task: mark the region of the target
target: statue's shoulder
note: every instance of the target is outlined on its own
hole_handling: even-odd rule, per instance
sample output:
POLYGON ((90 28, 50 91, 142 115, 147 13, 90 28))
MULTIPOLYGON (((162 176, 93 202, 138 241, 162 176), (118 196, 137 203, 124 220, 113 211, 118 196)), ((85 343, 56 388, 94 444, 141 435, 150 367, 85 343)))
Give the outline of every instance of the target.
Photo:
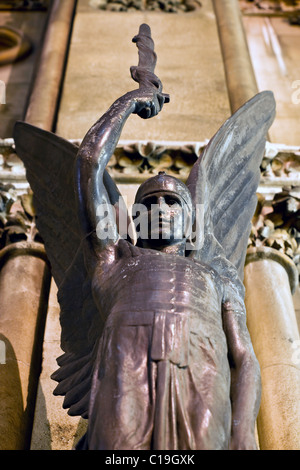
POLYGON ((213 281, 214 280, 218 282, 218 284, 222 285, 224 283, 222 275, 218 272, 218 270, 208 263, 196 258, 191 258, 187 257, 186 259, 191 263, 194 265, 194 269, 196 272, 200 272, 204 275, 211 277, 213 281))
POLYGON ((106 244, 105 248, 98 253, 98 259, 97 266, 100 267, 105 268, 106 264, 108 266, 126 259, 140 256, 144 255, 146 250, 142 248, 136 246, 131 242, 123 238, 119 238, 115 243, 106 244))

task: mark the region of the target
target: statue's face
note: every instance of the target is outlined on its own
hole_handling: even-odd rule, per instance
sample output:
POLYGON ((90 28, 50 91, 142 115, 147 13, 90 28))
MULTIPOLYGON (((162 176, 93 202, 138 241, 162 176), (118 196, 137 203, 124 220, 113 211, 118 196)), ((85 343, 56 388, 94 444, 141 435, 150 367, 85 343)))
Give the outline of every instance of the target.
POLYGON ((139 217, 135 221, 138 235, 142 242, 146 241, 148 246, 167 246, 182 241, 185 237, 185 232, 187 220, 191 214, 180 195, 176 193, 160 191, 146 196, 139 202, 141 209, 139 217), (147 227, 147 233, 145 233, 145 227, 147 227))

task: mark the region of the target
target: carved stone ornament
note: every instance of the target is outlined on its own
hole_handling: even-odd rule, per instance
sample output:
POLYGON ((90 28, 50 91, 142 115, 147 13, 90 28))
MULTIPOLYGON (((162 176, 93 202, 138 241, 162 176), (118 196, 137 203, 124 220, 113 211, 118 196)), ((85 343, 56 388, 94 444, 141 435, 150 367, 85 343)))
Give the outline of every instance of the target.
POLYGON ((263 16, 273 16, 286 17, 291 25, 300 25, 300 0, 239 0, 241 10, 244 15, 254 15, 263 16))
MULTIPOLYGON (((118 189, 106 168, 113 157, 112 166, 124 169, 117 147, 124 124, 133 112, 144 119, 154 118, 170 100, 169 95, 162 92, 162 84, 154 72, 156 56, 149 26, 143 24, 134 39, 139 51, 139 65, 131 68, 131 76, 140 86, 119 98, 86 134, 79 147, 58 136, 23 122, 16 122, 14 133, 16 152, 24 163, 28 180, 33 191, 37 226, 42 236, 58 291, 62 331, 61 344, 64 353, 58 360, 59 369, 52 376, 58 383, 55 394, 64 396, 64 406, 70 415, 79 415, 89 420, 87 432, 77 445, 77 449, 154 449, 158 450, 195 449, 256 449, 254 429, 260 401, 260 372, 246 325, 243 279, 244 266, 252 219, 257 202, 256 193, 260 178, 260 166, 264 154, 267 132, 275 117, 275 104, 272 92, 264 92, 255 96, 227 120, 191 166, 185 181, 161 170, 142 183, 137 191, 132 223, 118 189)), ((142 147, 142 158, 137 164, 138 172, 157 168, 158 147, 142 147)), ((173 168, 176 152, 164 160, 173 168)), ((180 166, 172 169, 180 176, 180 166)), ((123 155, 131 154, 127 147, 123 155)))
POLYGON ((10 184, 4 185, 0 183, 0 250, 10 244, 23 241, 32 242, 36 242, 43 243, 36 227, 35 218, 35 214, 32 201, 32 195, 31 191, 26 194, 18 195, 13 185, 10 184))
POLYGON ((50 0, 0 0, 0 10, 44 10, 48 8, 50 0))
MULTIPOLYGON (((121 184, 132 183, 140 183, 163 170, 185 182, 193 166, 205 149, 208 142, 176 142, 171 143, 167 141, 124 141, 120 140, 107 166, 107 170, 116 182, 121 184)), ((300 147, 294 147, 277 144, 271 144, 267 142, 260 168, 261 173, 260 184, 268 193, 275 194, 281 187, 300 187, 300 147)), ((4 184, 13 184, 15 190, 20 194, 28 189, 28 185, 23 162, 17 155, 13 139, 0 140, 0 181, 4 184)), ((68 142, 78 148, 83 139, 73 139, 68 142)))
POLYGON ((267 199, 264 195, 258 193, 258 203, 256 211, 252 221, 252 228, 249 241, 249 247, 270 247, 290 257, 294 262, 300 274, 300 187, 285 187, 279 192, 275 194, 272 200, 267 199))
POLYGON ((89 4, 93 7, 103 10, 114 11, 161 11, 167 13, 190 12, 199 9, 202 5, 200 0, 90 0, 89 4))

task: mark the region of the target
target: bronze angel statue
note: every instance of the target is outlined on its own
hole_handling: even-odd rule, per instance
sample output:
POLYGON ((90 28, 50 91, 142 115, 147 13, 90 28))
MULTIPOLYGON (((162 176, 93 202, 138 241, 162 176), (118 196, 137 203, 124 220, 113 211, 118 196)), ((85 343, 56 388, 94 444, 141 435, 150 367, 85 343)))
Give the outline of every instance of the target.
POLYGON ((141 85, 117 100, 86 134, 79 148, 54 134, 21 122, 16 122, 14 134, 17 153, 25 164, 28 180, 34 193, 38 229, 42 235, 56 285, 61 312, 61 345, 64 353, 57 361, 60 368, 52 376, 58 383, 54 394, 65 396, 64 405, 68 412, 88 419, 88 430, 77 445, 77 449, 183 450, 256 449, 254 429, 260 402, 260 372, 247 329, 244 301, 243 270, 252 217, 256 206, 256 194, 267 133, 276 113, 272 92, 260 92, 227 120, 211 140, 193 167, 186 183, 163 173, 154 176, 140 185, 134 203, 146 209, 133 219, 151 228, 151 237, 136 228, 136 239, 119 229, 119 215, 128 216, 124 202, 106 167, 115 149, 127 118, 134 113, 147 120, 158 114, 169 97, 162 92, 162 84, 154 73, 156 58, 149 26, 143 24, 135 40, 139 51, 139 66, 131 68, 132 77, 141 85), (197 206, 203 208, 198 237, 193 238, 197 206), (109 222, 104 236, 102 223, 105 217, 109 222), (168 221, 169 237, 164 237, 168 221))

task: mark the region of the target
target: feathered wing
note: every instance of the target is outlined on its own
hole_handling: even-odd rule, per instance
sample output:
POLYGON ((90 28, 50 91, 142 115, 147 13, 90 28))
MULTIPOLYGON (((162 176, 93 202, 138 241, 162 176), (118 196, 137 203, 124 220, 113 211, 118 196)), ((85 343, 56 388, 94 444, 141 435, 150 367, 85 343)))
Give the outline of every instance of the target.
POLYGON ((268 131, 275 117, 275 100, 272 92, 266 91, 258 94, 246 103, 228 119, 210 141, 199 160, 195 164, 186 183, 192 194, 194 205, 198 204, 203 210, 202 225, 198 228, 204 230, 204 237, 196 255, 205 261, 210 262, 214 259, 217 264, 223 256, 234 266, 237 271, 240 281, 243 281, 244 264, 249 236, 251 229, 251 222, 257 203, 256 191, 260 180, 260 166, 263 156, 268 131))
MULTIPOLYGON (((37 216, 36 221, 37 227, 43 239, 54 279, 58 287, 58 298, 61 310, 60 319, 62 328, 61 345, 64 353, 57 361, 60 367, 51 377, 59 383, 54 393, 58 395, 65 395, 64 407, 69 409, 69 414, 87 416, 95 346, 102 332, 103 324, 92 296, 91 283, 85 268, 81 229, 79 225, 76 208, 75 177, 74 165, 78 149, 76 146, 52 133, 40 129, 24 122, 17 122, 14 131, 14 137, 17 153, 24 163, 28 181, 34 194, 34 203, 37 216)), ((120 196, 115 184, 106 171, 104 179, 107 194, 113 204, 117 204, 120 196)))

